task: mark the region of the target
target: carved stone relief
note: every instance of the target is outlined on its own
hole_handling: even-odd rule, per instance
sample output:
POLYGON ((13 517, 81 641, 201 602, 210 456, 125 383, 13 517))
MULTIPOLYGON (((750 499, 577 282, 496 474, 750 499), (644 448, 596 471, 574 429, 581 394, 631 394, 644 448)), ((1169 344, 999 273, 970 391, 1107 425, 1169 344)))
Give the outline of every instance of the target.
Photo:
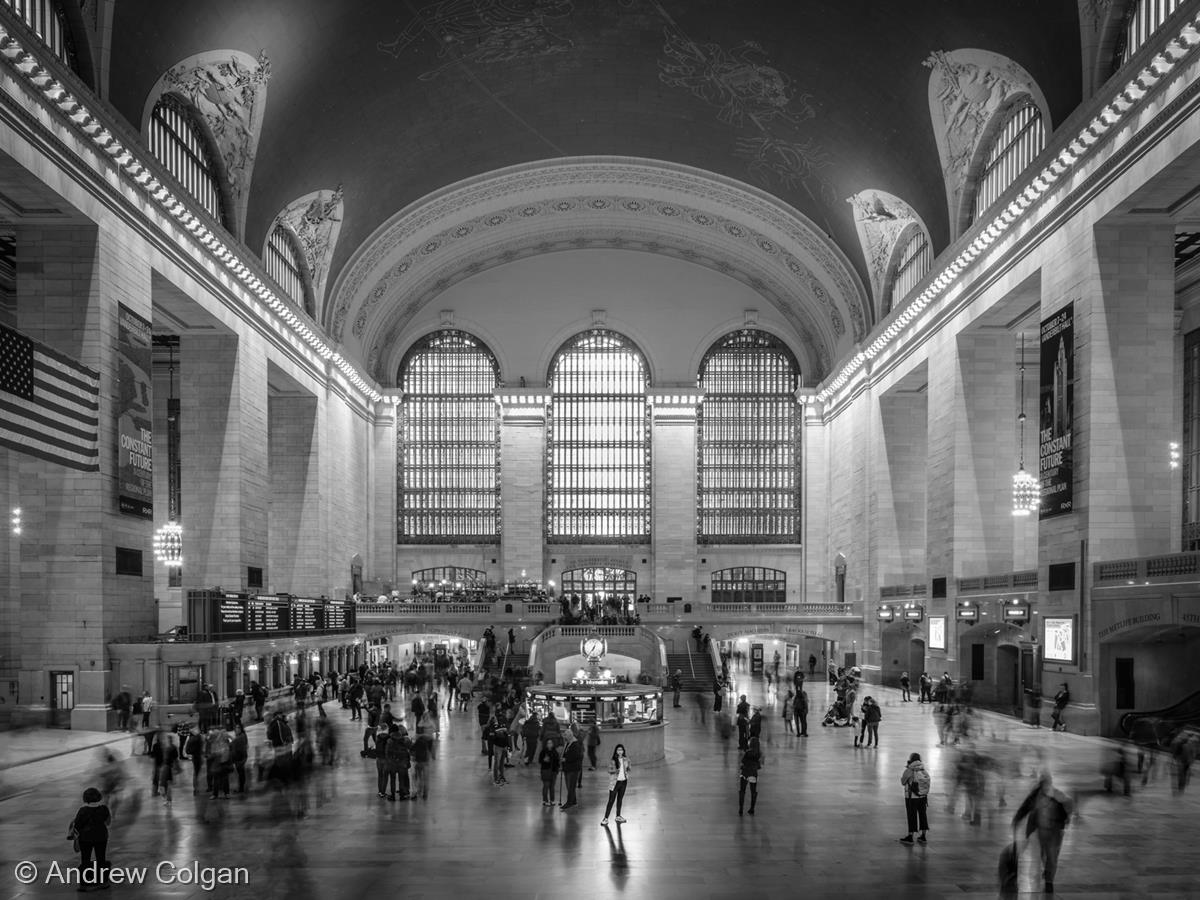
POLYGON ((920 218, 909 204, 890 193, 874 189, 869 189, 860 192, 847 199, 853 210, 856 227, 867 265, 872 293, 875 299, 876 309, 881 310, 884 301, 883 292, 886 287, 887 268, 898 240, 911 223, 917 222, 928 240, 928 231, 920 218))
POLYGON ((280 212, 275 221, 285 223, 297 237, 303 249, 306 264, 312 279, 313 289, 319 315, 325 291, 330 265, 338 238, 343 217, 343 192, 340 184, 335 190, 321 190, 304 196, 292 202, 280 212))
POLYGON ((1039 108, 1048 133, 1050 124, 1048 108, 1042 93, 1027 71, 1011 60, 997 54, 977 49, 962 49, 953 51, 934 51, 922 64, 931 70, 928 95, 930 112, 945 182, 951 223, 955 222, 967 184, 970 167, 989 123, 1016 95, 1028 95, 1039 108))
POLYGON ((272 72, 264 49, 257 59, 240 51, 226 50, 201 53, 181 61, 166 71, 151 90, 143 114, 143 131, 145 131, 155 104, 163 94, 173 93, 188 101, 206 123, 222 161, 234 207, 231 212, 235 219, 237 234, 243 234, 246 207, 266 100, 266 86, 272 72))

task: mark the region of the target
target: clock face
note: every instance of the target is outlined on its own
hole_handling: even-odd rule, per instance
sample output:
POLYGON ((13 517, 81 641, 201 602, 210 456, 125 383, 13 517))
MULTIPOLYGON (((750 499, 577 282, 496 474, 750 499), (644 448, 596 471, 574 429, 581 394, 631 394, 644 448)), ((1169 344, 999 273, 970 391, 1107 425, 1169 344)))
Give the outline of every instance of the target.
POLYGON ((603 654, 604 646, 603 641, 599 638, 593 637, 585 640, 583 647, 584 655, 594 658, 601 656, 603 654))

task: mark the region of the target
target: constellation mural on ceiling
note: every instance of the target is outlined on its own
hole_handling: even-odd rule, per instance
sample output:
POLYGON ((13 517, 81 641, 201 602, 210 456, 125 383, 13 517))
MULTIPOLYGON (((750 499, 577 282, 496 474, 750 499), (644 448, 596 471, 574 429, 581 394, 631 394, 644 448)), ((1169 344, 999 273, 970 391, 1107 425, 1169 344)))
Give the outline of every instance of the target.
POLYGON ((568 18, 574 11, 574 0, 434 0, 417 9, 414 19, 394 40, 377 44, 377 50, 398 59, 426 36, 439 42, 438 58, 445 61, 419 75, 421 81, 430 81, 463 62, 489 64, 565 53, 574 47, 572 40, 555 32, 550 26, 551 20, 568 18))
POLYGON ((700 43, 685 35, 658 1, 652 1, 666 23, 663 56, 659 62, 660 81, 670 86, 682 88, 718 109, 717 120, 752 133, 735 138, 734 155, 746 162, 750 177, 764 186, 806 190, 815 201, 817 193, 828 199, 829 189, 820 171, 830 162, 815 137, 802 135, 802 123, 817 116, 809 95, 797 92, 793 78, 772 65, 765 50, 755 41, 743 41, 729 50, 715 42, 700 43))

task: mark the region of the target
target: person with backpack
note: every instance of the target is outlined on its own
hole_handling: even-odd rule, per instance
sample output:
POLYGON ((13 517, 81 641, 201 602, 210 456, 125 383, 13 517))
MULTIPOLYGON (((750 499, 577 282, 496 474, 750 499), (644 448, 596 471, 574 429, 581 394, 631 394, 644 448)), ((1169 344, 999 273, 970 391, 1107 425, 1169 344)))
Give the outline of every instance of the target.
POLYGON ((1067 684, 1063 683, 1060 691, 1056 693, 1053 699, 1054 707, 1051 714, 1053 731, 1066 730, 1066 724, 1063 718, 1063 714, 1070 702, 1070 692, 1067 684))
POLYGON ((1060 791, 1055 788, 1049 773, 1044 773, 1035 788, 1025 799, 1015 813, 1012 824, 1014 832, 1022 818, 1028 817, 1025 836, 1030 836, 1036 829, 1043 867, 1044 889, 1047 894, 1053 892, 1058 857, 1062 846, 1064 830, 1069 821, 1072 810, 1071 801, 1060 791))
POLYGON ((929 792, 931 784, 931 779, 921 760, 920 754, 915 752, 910 755, 907 765, 899 781, 905 790, 905 803, 908 831, 900 841, 911 846, 914 842, 914 834, 920 831, 916 841, 923 844, 927 842, 928 821, 927 817, 929 792))

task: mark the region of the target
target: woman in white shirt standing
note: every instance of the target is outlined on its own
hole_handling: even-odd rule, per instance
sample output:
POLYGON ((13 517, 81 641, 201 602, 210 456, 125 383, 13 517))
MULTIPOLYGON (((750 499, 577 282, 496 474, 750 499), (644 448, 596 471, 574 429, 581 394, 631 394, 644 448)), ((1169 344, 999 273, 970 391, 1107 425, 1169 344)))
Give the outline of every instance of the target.
POLYGON ((601 824, 606 827, 609 821, 609 815, 616 803, 616 822, 620 824, 626 821, 621 815, 623 799, 628 785, 628 774, 631 766, 623 744, 617 744, 614 748, 609 767, 609 795, 604 817, 601 824))

